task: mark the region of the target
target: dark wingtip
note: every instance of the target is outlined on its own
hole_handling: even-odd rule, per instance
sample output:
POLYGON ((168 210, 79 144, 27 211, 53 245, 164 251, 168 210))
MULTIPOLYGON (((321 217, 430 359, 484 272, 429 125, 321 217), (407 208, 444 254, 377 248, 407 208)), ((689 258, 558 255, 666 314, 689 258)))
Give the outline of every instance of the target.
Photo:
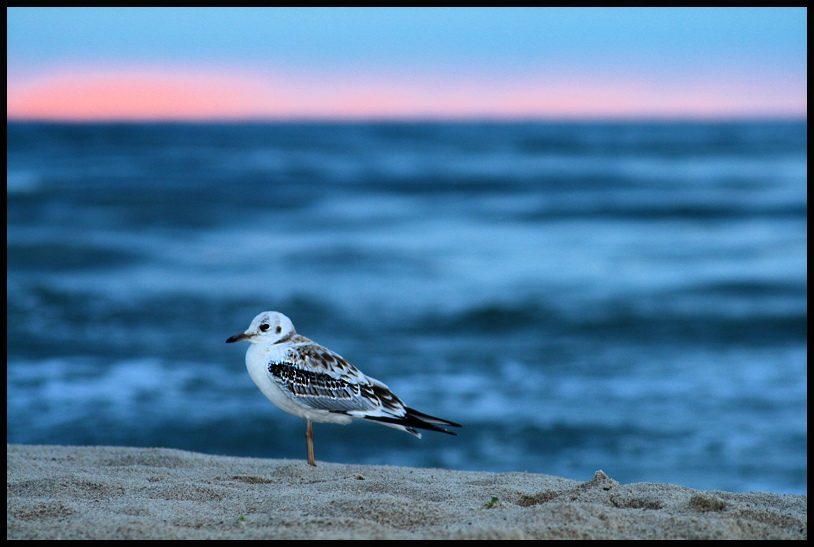
POLYGON ((439 426, 463 427, 460 424, 428 415, 407 407, 405 407, 406 415, 400 418, 378 417, 366 417, 367 420, 400 425, 406 427, 408 431, 413 428, 422 429, 439 432, 455 436, 458 434, 439 426))
MULTIPOLYGON (((462 425, 451 421, 435 417, 418 411, 409 407, 405 407, 408 416, 412 416, 424 422, 436 425, 442 425, 454 427, 463 427, 462 425)), ((455 433, 440 428, 438 429, 454 435, 455 433)))

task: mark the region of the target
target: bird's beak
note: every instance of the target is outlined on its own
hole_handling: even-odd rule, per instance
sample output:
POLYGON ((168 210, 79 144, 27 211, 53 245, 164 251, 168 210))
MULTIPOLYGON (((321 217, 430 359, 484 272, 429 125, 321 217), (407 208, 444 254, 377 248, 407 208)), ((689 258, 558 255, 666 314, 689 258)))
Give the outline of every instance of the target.
POLYGON ((244 332, 236 335, 232 336, 226 340, 226 343, 231 343, 249 339, 252 335, 248 334, 244 332))

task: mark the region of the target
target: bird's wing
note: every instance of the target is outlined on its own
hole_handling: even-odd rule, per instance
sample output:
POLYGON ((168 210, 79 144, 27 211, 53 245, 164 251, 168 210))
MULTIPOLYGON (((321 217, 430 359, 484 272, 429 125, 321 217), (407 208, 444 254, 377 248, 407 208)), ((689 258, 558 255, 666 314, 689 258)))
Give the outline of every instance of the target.
POLYGON ((366 376, 341 356, 303 337, 296 341, 282 359, 269 362, 267 369, 272 378, 289 397, 310 408, 346 414, 355 418, 380 417, 398 418, 405 415, 405 407, 401 400, 391 392, 385 384, 366 376))

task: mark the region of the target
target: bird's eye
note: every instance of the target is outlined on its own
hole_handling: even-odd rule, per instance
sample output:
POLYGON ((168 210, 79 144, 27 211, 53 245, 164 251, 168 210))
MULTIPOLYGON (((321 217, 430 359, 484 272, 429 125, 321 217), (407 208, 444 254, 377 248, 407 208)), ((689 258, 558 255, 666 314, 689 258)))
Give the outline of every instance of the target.
POLYGON ((277 326, 276 329, 276 333, 278 334, 282 332, 282 330, 281 326, 277 326))
POLYGON ((259 326, 259 328, 262 332, 266 332, 269 328, 269 325, 264 323, 259 326))

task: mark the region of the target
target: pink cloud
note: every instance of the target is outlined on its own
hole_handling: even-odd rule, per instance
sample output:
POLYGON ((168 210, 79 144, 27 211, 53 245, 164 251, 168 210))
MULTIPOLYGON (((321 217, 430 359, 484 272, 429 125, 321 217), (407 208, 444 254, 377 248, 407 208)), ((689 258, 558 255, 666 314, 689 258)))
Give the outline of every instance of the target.
POLYGON ((12 119, 94 120, 205 119, 378 118, 467 118, 476 117, 517 118, 551 117, 574 118, 605 117, 709 117, 739 115, 776 115, 805 116, 807 111, 805 89, 798 93, 783 86, 761 88, 727 80, 704 81, 678 86, 673 82, 577 75, 541 77, 525 76, 510 81, 485 78, 420 75, 382 76, 372 73, 299 74, 267 71, 152 68, 97 70, 80 68, 56 72, 40 78, 7 77, 7 118, 12 119))
POLYGON ((251 81, 203 72, 184 72, 151 69, 132 71, 92 71, 80 70, 64 71, 14 84, 11 77, 7 87, 7 117, 12 118, 26 118, 66 120, 137 119, 188 119, 250 116, 257 108, 264 106, 252 92, 256 87, 251 81))

